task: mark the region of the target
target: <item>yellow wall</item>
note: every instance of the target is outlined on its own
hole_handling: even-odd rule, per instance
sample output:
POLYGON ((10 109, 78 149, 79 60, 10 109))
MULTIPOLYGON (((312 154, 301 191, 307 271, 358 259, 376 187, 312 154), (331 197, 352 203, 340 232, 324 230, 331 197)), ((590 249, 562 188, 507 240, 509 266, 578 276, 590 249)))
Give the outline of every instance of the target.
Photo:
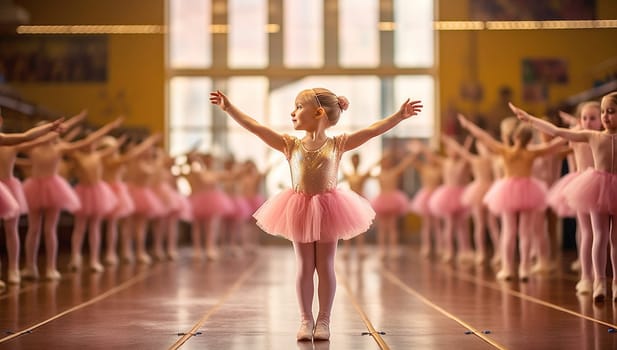
MULTIPOLYGON (((554 86, 549 90, 552 103, 591 87, 595 67, 608 59, 617 57, 617 45, 614 40, 617 36, 617 29, 589 30, 509 31, 445 31, 439 32, 440 109, 444 112, 451 101, 464 113, 486 112, 496 100, 498 87, 505 84, 514 88, 514 101, 521 103, 521 59, 526 58, 556 57, 566 59, 569 65, 570 83, 563 86, 554 86), (476 67, 476 76, 484 90, 484 99, 479 103, 473 104, 462 100, 459 93, 461 84, 473 78, 470 69, 472 65, 476 67), (472 35, 476 38, 476 50, 472 52, 470 44, 472 35)), ((105 113, 110 104, 115 108, 120 107, 111 100, 122 91, 129 104, 126 124, 130 126, 144 126, 154 131, 161 131, 164 127, 164 35, 109 35, 109 78, 106 84, 19 84, 13 85, 26 99, 47 107, 53 111, 68 113, 76 112, 83 107, 88 107, 91 113, 91 121, 98 124, 113 116, 105 113)), ((113 0, 99 1, 65 0, 46 1, 34 0, 15 0, 16 4, 23 6, 30 12, 32 24, 164 24, 164 0, 113 0)), ((468 20, 468 0, 455 1, 439 1, 438 20, 468 20)), ((599 17, 603 19, 617 18, 617 0, 598 0, 599 17)), ((521 104, 533 112, 543 113, 545 106, 537 104, 521 104)))
MULTIPOLYGON (((466 113, 486 113, 497 100, 497 90, 502 85, 510 85, 513 89, 515 102, 535 113, 541 114, 545 111, 546 103, 523 103, 522 96, 521 60, 525 58, 561 58, 568 62, 570 83, 561 86, 553 85, 549 91, 549 104, 555 104, 565 98, 590 88, 594 79, 599 77, 596 72, 598 65, 610 59, 617 59, 617 29, 585 29, 587 30, 485 31, 439 31, 440 65, 439 69, 441 106, 443 111, 450 101, 466 113), (469 68, 476 66, 476 76, 484 90, 484 98, 480 103, 474 103, 462 100, 459 92, 461 84, 474 77, 469 68), (475 36, 476 51, 472 51, 473 36, 475 36)), ((468 0, 458 1, 442 1, 438 11, 440 20, 468 20, 468 0)), ((598 19, 617 19, 617 1, 609 0, 598 0, 598 19)), ((617 71, 617 63, 612 67, 617 71)))
MULTIPOLYGON (((72 84, 12 84, 26 99, 60 113, 76 113, 83 108, 88 108, 90 115, 89 120, 95 124, 102 124, 124 110, 128 110, 125 125, 145 127, 153 131, 163 131, 164 124, 164 36, 160 34, 110 35, 108 50, 108 81, 104 83, 72 84), (124 109, 116 97, 123 92, 128 105, 124 109)), ((31 16, 31 24, 164 24, 164 0, 111 0, 99 1, 65 0, 44 1, 36 0, 14 0, 15 3, 27 9, 31 16)))

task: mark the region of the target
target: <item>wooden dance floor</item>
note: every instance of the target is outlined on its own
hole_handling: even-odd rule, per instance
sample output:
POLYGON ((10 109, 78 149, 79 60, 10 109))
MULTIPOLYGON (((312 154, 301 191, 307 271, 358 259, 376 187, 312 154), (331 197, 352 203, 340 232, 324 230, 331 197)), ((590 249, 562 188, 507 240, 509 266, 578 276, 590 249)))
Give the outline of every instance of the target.
MULTIPOLYGON (((528 283, 497 282, 490 267, 448 265, 419 258, 416 247, 409 247, 399 259, 380 261, 371 249, 368 258, 359 260, 353 253, 349 259, 337 258, 338 287, 331 324, 332 336, 329 342, 295 342, 299 321, 294 285, 295 267, 294 255, 290 246, 269 246, 261 249, 257 255, 240 258, 224 257, 216 261, 194 262, 190 257, 190 248, 184 248, 179 260, 149 265, 121 265, 101 273, 65 273, 59 282, 24 282, 20 287, 11 287, 0 295, 0 349, 299 349, 523 349, 617 349, 617 305, 609 301, 594 305, 590 296, 578 297, 574 291, 577 275, 564 269, 544 277, 533 276, 528 283)), ((572 261, 570 256, 561 258, 564 267, 572 261)), ((60 266, 66 266, 66 256, 61 256, 60 266)))

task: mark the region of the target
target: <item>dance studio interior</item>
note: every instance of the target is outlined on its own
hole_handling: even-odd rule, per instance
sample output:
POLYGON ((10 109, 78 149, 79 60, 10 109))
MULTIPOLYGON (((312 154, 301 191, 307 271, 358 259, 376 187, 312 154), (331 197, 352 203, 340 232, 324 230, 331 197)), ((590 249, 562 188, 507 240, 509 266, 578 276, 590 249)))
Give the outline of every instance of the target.
POLYGON ((0 349, 219 349, 223 350, 496 349, 617 350, 617 176, 615 136, 617 132, 617 2, 613 0, 106 0, 0 0, 0 349))

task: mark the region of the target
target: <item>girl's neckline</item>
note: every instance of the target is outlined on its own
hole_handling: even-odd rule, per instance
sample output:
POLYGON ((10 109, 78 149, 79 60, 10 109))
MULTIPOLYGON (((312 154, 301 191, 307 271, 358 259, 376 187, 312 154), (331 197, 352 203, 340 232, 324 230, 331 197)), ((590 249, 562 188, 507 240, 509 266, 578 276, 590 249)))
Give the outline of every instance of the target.
POLYGON ((302 140, 300 140, 301 147, 302 147, 304 151, 309 152, 315 152, 320 150, 321 149, 328 143, 329 137, 326 137, 325 141, 318 147, 314 149, 308 149, 302 140))

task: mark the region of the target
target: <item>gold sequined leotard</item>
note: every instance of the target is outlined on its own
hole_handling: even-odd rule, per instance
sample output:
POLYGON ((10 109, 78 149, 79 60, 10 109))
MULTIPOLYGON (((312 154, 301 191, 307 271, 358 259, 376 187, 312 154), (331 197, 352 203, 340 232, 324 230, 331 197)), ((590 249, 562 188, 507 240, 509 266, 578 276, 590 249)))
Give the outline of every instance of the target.
POLYGON ((292 186, 295 191, 304 193, 309 195, 313 195, 334 189, 337 185, 337 175, 342 152, 340 150, 341 139, 346 136, 340 136, 336 138, 327 138, 323 145, 314 150, 307 150, 299 138, 285 137, 287 146, 285 152, 289 163, 292 181, 292 186))

